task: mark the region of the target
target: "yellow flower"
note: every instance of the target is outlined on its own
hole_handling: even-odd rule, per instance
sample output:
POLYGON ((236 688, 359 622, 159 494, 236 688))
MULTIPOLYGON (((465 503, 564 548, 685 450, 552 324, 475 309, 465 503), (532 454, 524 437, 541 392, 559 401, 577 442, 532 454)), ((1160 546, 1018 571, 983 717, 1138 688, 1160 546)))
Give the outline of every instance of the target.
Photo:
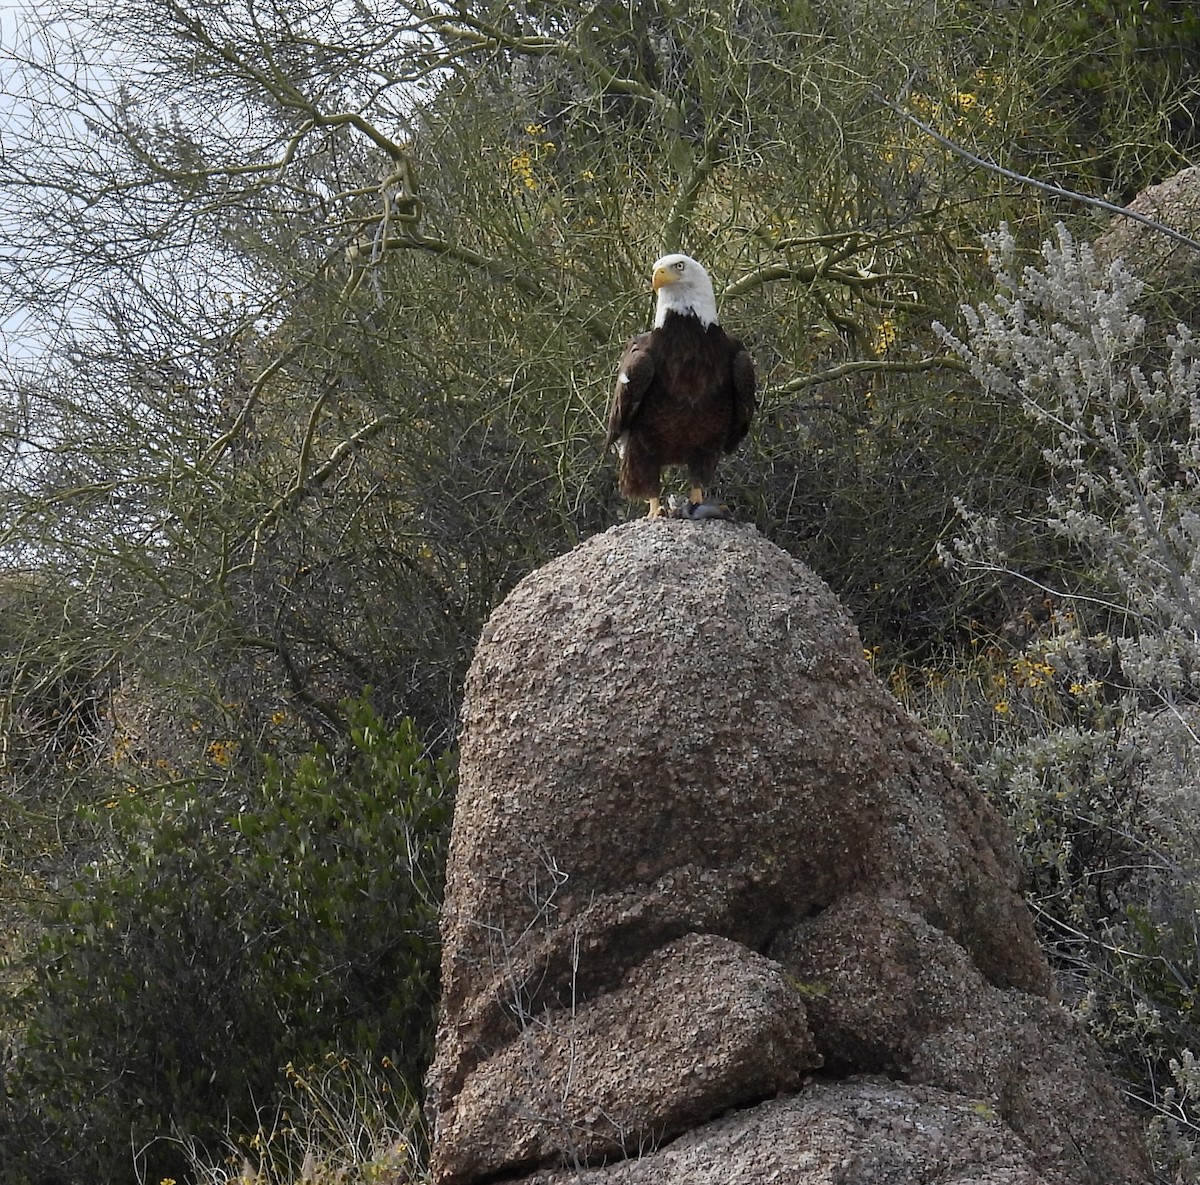
POLYGON ((873 344, 874 351, 878 355, 885 353, 894 343, 898 336, 898 329, 894 321, 889 316, 884 316, 876 327, 873 344))
POLYGON ((231 763, 237 748, 237 743, 229 740, 216 740, 209 744, 207 752, 211 760, 216 764, 223 767, 228 767, 231 763))
POLYGON ((994 711, 999 714, 1004 715, 1010 711, 1010 706, 1007 700, 1001 700, 994 704, 994 711))
POLYGON ((528 150, 523 150, 511 158, 509 164, 510 170, 517 176, 527 189, 532 190, 538 188, 538 183, 534 175, 531 156, 528 150))

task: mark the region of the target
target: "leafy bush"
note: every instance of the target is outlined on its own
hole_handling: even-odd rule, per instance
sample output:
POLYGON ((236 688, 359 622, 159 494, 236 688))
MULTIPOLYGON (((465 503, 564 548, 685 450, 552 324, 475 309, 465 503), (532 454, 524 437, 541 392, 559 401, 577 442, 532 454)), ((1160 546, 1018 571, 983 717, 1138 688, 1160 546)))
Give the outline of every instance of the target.
POLYGON ((1194 710, 1189 724, 1175 711, 1140 707, 1130 695, 1119 709, 1108 707, 1109 727, 1035 726, 1017 720, 975 772, 1010 816, 1026 869, 1027 893, 1066 1001, 1088 1025, 1134 1093, 1174 1137, 1172 1169, 1200 1154, 1200 1117, 1194 1088, 1180 1090, 1179 1069, 1200 1046, 1195 1010, 1200 1000, 1200 960, 1194 926, 1200 902, 1200 812, 1190 798, 1194 779, 1163 757, 1165 751, 1187 752, 1186 764, 1194 769, 1200 755, 1194 710))
MULTIPOLYGON (((965 359, 977 379, 999 398, 1020 400, 1028 417, 1041 429, 1052 479, 1039 520, 1043 532, 1066 540, 1086 562, 1085 572, 1123 626, 1117 641, 1123 672, 1139 686, 1177 690, 1200 689, 1200 496, 1200 352, 1187 325, 1178 325, 1165 369, 1148 374, 1129 359, 1143 332, 1144 322, 1134 309, 1143 287, 1118 259, 1102 273, 1086 245, 1077 245, 1060 224, 1057 243, 1043 244, 1044 267, 1018 268, 1016 244, 1006 228, 986 241, 999 289, 993 303, 964 308, 968 333, 963 340, 939 326, 943 339, 965 359)), ((1005 539, 1015 533, 994 519, 982 519, 963 508, 971 536, 968 546, 959 541, 957 556, 1007 566, 1005 539)))
POLYGON ((275 766, 263 782, 210 798, 190 787, 159 797, 130 794, 107 804, 112 826, 106 850, 52 907, 47 934, 21 998, 23 1031, 9 1078, 10 1112, 0 1136, 0 1180, 130 1181, 183 1175, 182 1144, 210 1143, 231 1125, 247 1131, 279 1088, 284 1065, 318 1063, 332 1050, 388 1059, 415 1094, 430 1052, 436 987, 436 917, 449 809, 450 766, 425 758, 410 722, 386 729, 365 704, 351 705, 350 743, 340 760, 318 746, 289 767, 275 766))
MULTIPOLYGON (((1043 70, 1038 96, 1047 121, 1055 114, 1075 141, 1076 153, 1068 154, 1058 142, 1041 160, 1056 158, 1067 184, 1094 193, 1109 188, 1126 202, 1140 189, 1177 169, 1196 146, 1195 100, 1197 65, 1200 61, 1200 17, 1193 7, 1162 0, 1025 0, 1011 7, 1014 38, 1037 45, 1043 70)), ((1023 137, 1025 151, 1043 146, 1036 137, 1023 137)), ((983 24, 990 34, 995 18, 983 24)))
POLYGON ((1034 579, 1019 567, 1031 534, 1059 539, 1075 558, 1065 586, 1048 598, 1059 606, 1045 629, 1018 648, 1008 665, 1037 672, 1051 694, 1037 703, 1004 700, 1008 729, 998 731, 989 750, 971 744, 977 771, 1012 819, 1029 873, 1030 897, 1066 993, 1154 1116, 1163 1170, 1190 1172, 1200 1148, 1193 1054, 1200 1045, 1193 1009, 1200 998, 1200 952, 1194 927, 1200 900, 1200 814, 1192 793, 1200 750, 1200 559, 1200 352, 1184 324, 1165 345, 1163 369, 1147 373, 1139 363, 1144 324, 1136 309, 1142 287, 1119 260, 1102 272, 1090 252, 1060 227, 1056 242, 1043 244, 1041 266, 1019 266, 1016 244, 1006 228, 986 241, 998 289, 992 302, 965 309, 966 334, 941 333, 988 392, 1019 403, 1040 434, 1051 479, 1040 511, 1019 522, 963 511, 967 535, 945 554, 948 561, 1034 579))

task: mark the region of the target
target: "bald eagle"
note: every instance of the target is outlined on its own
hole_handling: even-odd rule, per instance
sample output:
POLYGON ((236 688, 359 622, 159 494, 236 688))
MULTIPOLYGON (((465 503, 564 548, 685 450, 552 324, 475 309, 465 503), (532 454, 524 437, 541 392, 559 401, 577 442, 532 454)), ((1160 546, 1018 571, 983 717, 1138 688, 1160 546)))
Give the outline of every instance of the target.
POLYGON ((713 480, 721 455, 734 449, 747 433, 756 406, 754 363, 740 341, 727 335, 719 324, 713 288, 706 270, 695 260, 683 254, 670 254, 655 261, 651 285, 658 299, 653 328, 631 339, 622 355, 610 408, 606 448, 615 447, 619 457, 618 482, 622 494, 628 499, 648 499, 650 518, 662 514, 661 468, 668 465, 686 466, 691 483, 690 502, 693 510, 704 502, 704 487, 713 480))

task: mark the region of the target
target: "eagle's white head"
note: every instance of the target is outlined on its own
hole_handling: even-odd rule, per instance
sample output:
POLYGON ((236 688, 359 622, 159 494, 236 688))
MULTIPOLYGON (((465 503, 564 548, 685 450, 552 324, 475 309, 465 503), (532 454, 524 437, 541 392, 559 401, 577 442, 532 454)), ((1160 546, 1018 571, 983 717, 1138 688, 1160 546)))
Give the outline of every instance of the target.
POLYGON ((653 266, 652 288, 658 296, 654 327, 663 327, 668 311, 683 315, 690 313, 695 315, 705 327, 718 322, 716 303, 712 283, 704 267, 695 260, 683 254, 671 254, 658 259, 653 266))

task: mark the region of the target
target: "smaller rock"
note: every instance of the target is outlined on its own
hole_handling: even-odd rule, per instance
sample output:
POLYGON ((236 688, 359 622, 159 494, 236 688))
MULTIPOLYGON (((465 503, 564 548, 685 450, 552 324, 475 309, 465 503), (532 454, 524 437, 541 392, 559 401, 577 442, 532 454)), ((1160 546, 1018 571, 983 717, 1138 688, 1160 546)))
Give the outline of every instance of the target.
POLYGON ((771 950, 805 992, 809 1020, 830 1073, 870 1069, 912 1082, 946 1088, 974 1101, 979 1114, 1002 1121, 1027 1144, 1029 1164, 1051 1180, 1131 1185, 1149 1178, 1135 1128, 1097 1049, 1064 1009, 1041 997, 988 984, 959 945, 899 901, 853 894, 820 915, 781 935, 771 950))
POLYGON ((993 1114, 960 1096, 932 1088, 865 1077, 838 1082, 814 1080, 799 1095, 771 1100, 695 1129, 668 1146, 635 1159, 592 1170, 545 1172, 524 1179, 521 1185, 763 1185, 769 1181, 789 1185, 1003 1185, 1060 1185, 1060 1177, 1043 1175, 1032 1165, 1029 1150, 993 1114))
POLYGON ((633 1154, 706 1121, 722 1111, 797 1088, 806 1072, 820 1066, 801 997, 777 964, 732 941, 709 934, 690 934, 662 947, 629 972, 617 990, 575 1008, 524 1016, 518 1000, 512 1010, 519 1037, 468 1076, 451 1112, 443 1115, 438 1179, 447 1185, 522 1165, 586 1163, 633 1154))

